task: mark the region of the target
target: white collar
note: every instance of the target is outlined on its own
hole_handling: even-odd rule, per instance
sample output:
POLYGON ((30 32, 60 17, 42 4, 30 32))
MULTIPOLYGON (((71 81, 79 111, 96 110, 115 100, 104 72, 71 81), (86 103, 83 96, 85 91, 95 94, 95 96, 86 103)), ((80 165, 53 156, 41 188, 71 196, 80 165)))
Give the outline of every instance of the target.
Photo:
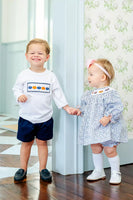
POLYGON ((111 90, 112 90, 114 89, 110 87, 106 87, 104 88, 100 88, 92 91, 91 95, 96 95, 106 93, 111 90))

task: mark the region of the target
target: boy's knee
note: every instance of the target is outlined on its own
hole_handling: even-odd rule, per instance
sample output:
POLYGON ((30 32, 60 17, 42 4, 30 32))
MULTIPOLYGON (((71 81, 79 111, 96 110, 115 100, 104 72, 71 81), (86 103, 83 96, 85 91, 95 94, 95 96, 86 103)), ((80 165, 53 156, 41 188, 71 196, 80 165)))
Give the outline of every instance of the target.
POLYGON ((36 142, 37 146, 43 146, 41 145, 46 146, 47 146, 47 141, 43 141, 43 140, 36 139, 36 142))
POLYGON ((34 139, 33 141, 27 142, 22 142, 22 145, 26 147, 32 146, 34 142, 34 139))

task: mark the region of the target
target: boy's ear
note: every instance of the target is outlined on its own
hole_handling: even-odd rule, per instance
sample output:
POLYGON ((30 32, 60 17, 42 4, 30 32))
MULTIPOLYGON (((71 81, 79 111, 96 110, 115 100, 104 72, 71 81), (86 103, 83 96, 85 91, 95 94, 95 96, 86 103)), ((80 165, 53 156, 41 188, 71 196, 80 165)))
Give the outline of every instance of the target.
POLYGON ((46 58, 46 60, 47 62, 50 57, 49 53, 46 58))
POLYGON ((25 53, 25 56, 27 60, 27 53, 25 53))

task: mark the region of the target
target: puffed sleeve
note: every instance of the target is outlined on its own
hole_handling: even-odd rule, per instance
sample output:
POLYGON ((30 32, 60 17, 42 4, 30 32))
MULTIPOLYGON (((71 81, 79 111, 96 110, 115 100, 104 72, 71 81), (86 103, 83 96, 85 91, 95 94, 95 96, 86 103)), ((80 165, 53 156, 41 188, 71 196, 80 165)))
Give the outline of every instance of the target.
POLYGON ((85 108, 86 110, 87 100, 87 95, 88 91, 86 92, 82 95, 81 100, 80 106, 81 116, 85 115, 84 114, 85 108))
POLYGON ((107 116, 111 115, 112 117, 111 119, 111 123, 115 123, 118 119, 119 120, 122 114, 123 110, 123 105, 121 101, 120 97, 116 90, 112 90, 106 97, 104 100, 105 107, 105 111, 104 115, 107 116))

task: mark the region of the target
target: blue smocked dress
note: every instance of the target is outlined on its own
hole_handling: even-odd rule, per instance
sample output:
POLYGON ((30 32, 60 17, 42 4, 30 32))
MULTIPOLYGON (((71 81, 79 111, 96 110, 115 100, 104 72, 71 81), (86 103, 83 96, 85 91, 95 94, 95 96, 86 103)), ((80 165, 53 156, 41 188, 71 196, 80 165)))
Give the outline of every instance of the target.
POLYGON ((110 87, 105 87, 105 88, 93 90, 94 91, 88 91, 82 96, 81 101, 81 109, 82 115, 81 113, 82 118, 81 125, 79 133, 79 143, 83 145, 93 144, 105 142, 111 140, 117 142, 127 142, 128 138, 127 133, 122 114, 123 110, 123 106, 120 98, 117 92, 117 91, 110 87), (105 127, 100 123, 100 119, 104 116, 109 116, 107 115, 112 115, 111 121, 105 127))

